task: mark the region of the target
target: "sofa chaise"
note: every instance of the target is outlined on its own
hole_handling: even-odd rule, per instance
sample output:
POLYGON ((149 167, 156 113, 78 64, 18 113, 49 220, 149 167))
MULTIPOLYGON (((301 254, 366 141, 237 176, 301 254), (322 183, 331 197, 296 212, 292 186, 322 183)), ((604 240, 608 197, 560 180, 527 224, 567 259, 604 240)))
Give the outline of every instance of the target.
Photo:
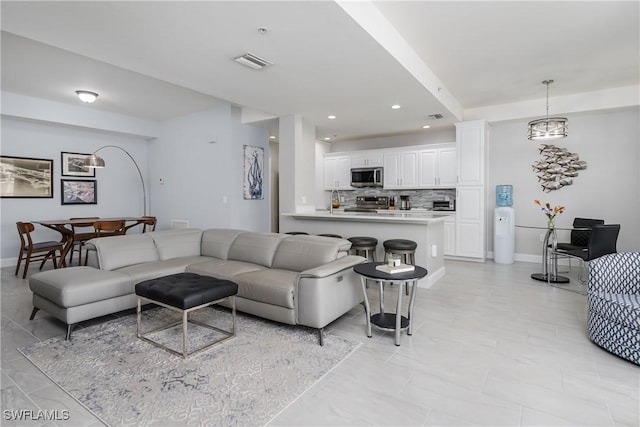
POLYGON ((233 281, 238 284, 236 306, 238 310, 278 322, 318 329, 320 344, 323 345, 323 329, 330 323, 363 301, 361 282, 351 267, 365 261, 363 257, 347 254, 351 244, 348 240, 320 236, 279 234, 223 229, 185 229, 158 231, 149 233, 98 238, 88 241, 88 266, 72 267, 36 273, 29 278, 29 286, 33 293, 33 318, 38 310, 42 309, 67 324, 67 339, 78 322, 136 307, 135 284, 145 280, 183 272, 189 272, 233 281))

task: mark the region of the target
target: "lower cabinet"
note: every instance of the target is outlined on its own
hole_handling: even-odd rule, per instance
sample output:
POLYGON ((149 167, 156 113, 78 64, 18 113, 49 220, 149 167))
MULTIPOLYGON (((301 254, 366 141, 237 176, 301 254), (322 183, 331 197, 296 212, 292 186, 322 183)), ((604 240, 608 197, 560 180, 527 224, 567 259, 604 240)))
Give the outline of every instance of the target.
POLYGON ((451 216, 451 218, 444 220, 444 245, 443 254, 446 256, 456 256, 455 235, 455 216, 451 216))
POLYGON ((457 188, 456 207, 456 226, 455 235, 456 243, 455 245, 456 255, 462 257, 475 258, 484 261, 486 244, 485 233, 485 219, 484 186, 460 186, 457 188))

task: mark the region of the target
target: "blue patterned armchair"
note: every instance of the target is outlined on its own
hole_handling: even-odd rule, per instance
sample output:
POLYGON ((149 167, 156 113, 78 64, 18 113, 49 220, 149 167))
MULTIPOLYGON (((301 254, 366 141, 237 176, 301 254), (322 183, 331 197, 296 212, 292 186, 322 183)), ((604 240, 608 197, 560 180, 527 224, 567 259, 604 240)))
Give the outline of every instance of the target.
POLYGON ((588 296, 588 324, 589 334, 592 341, 610 352, 630 361, 640 365, 640 252, 627 252, 606 255, 591 261, 589 267, 588 296))

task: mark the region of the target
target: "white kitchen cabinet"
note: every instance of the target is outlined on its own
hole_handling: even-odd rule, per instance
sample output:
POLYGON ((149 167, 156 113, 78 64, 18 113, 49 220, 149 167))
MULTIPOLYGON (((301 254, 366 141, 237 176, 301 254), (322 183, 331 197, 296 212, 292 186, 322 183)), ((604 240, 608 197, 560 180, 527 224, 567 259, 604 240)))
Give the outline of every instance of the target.
POLYGON ((484 186, 458 186, 456 193, 456 211, 455 234, 455 254, 462 257, 477 258, 484 260, 485 256, 486 237, 485 234, 485 207, 484 186))
POLYGON ((365 150, 361 152, 353 152, 351 159, 351 167, 355 168, 364 167, 378 167, 383 166, 383 155, 382 151, 378 150, 365 150))
POLYGON ((451 188, 456 186, 456 148, 439 148, 419 151, 419 180, 418 184, 420 188, 451 188))
POLYGON ((446 256, 456 256, 456 245, 455 236, 456 226, 455 215, 453 215, 444 221, 444 245, 443 254, 446 256))
POLYGON ((458 123, 456 125, 457 171, 457 185, 485 185, 485 142, 488 126, 486 121, 480 120, 458 123))
POLYGON ((334 189, 343 190, 353 190, 350 184, 351 178, 350 170, 351 168, 351 156, 326 156, 324 159, 324 190, 330 190, 334 189))
POLYGON ((383 157, 384 169, 384 189, 403 189, 418 188, 418 151, 394 151, 386 152, 383 157))

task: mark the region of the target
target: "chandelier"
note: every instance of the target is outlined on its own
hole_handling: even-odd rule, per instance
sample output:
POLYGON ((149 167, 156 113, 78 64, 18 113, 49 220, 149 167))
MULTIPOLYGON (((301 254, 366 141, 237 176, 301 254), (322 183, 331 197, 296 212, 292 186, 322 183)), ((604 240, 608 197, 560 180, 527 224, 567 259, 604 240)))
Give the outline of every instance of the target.
POLYGON ((564 138, 568 136, 568 122, 567 118, 559 117, 549 117, 549 86, 554 80, 546 80, 541 82, 547 86, 546 105, 546 118, 534 120, 528 123, 528 140, 550 140, 564 138))

